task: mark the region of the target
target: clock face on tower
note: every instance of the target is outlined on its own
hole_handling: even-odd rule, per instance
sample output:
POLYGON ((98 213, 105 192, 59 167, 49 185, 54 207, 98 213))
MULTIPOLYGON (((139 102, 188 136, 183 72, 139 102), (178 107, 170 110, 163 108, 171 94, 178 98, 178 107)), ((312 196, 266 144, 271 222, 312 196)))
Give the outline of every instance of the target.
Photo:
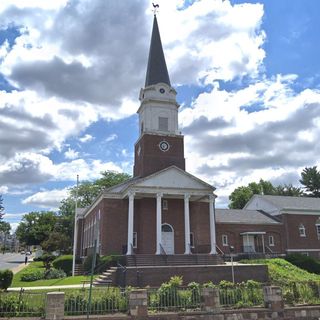
POLYGON ((168 142, 166 141, 162 141, 159 143, 159 147, 161 151, 165 152, 169 150, 170 146, 168 142))

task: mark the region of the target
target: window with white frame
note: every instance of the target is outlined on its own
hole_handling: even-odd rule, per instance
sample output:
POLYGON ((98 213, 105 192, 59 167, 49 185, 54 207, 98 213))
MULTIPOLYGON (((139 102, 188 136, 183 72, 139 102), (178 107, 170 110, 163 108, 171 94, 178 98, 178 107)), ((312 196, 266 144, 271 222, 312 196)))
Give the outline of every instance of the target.
POLYGON ((300 224, 299 227, 299 233, 300 237, 306 237, 306 233, 305 226, 302 224, 300 224))
POLYGON ((316 228, 318 240, 320 240, 320 224, 316 224, 316 228))
POLYGON ((194 248, 194 233, 192 232, 190 232, 190 247, 193 248, 194 248))
POLYGON ((222 235, 222 245, 224 246, 228 246, 228 236, 226 235, 222 235))
POLYGON ((163 210, 168 210, 168 200, 163 200, 163 202, 162 206, 163 210))
POLYGON ((133 232, 133 248, 137 248, 137 232, 133 232))
POLYGON ((274 237, 273 235, 269 235, 269 246, 275 246, 274 237))

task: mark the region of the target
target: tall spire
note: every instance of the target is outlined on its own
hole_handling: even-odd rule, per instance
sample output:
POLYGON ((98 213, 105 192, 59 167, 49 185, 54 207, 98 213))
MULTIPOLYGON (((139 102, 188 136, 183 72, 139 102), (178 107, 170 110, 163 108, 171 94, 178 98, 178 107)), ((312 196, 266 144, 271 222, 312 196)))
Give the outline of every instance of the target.
POLYGON ((149 54, 147 71, 146 76, 145 87, 156 84, 161 82, 167 84, 171 86, 168 72, 164 55, 160 35, 156 15, 154 15, 153 27, 150 47, 149 54))

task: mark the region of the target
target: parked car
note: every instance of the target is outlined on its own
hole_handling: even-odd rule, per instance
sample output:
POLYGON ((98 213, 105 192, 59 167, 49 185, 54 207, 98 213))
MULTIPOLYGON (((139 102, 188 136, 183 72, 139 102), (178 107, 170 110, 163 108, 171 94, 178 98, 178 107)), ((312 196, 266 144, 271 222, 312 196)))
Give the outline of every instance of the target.
POLYGON ((23 250, 19 252, 22 254, 25 254, 25 251, 23 250))

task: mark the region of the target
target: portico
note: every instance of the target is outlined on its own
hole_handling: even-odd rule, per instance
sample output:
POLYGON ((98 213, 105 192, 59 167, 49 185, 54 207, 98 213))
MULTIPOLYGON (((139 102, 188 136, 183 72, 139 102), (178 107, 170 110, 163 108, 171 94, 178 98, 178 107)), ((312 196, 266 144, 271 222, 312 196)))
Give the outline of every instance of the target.
MULTIPOLYGON (((127 246, 127 255, 134 254, 134 232, 135 216, 134 203, 136 199, 153 198, 156 204, 155 209, 156 217, 155 226, 150 226, 150 228, 154 228, 156 232, 155 243, 155 255, 168 254, 162 243, 163 233, 163 225, 168 224, 163 217, 163 211, 168 208, 163 209, 163 202, 168 203, 168 199, 183 201, 183 221, 184 243, 184 254, 191 254, 191 249, 190 236, 191 232, 190 219, 190 203, 195 202, 207 203, 208 220, 210 229, 210 254, 216 254, 215 223, 215 196, 213 193, 214 188, 180 169, 173 166, 144 179, 137 181, 129 188, 125 196, 128 200, 128 223, 127 246)), ((172 231, 174 231, 174 226, 171 225, 172 231)), ((175 252, 173 244, 173 253, 175 252)))

